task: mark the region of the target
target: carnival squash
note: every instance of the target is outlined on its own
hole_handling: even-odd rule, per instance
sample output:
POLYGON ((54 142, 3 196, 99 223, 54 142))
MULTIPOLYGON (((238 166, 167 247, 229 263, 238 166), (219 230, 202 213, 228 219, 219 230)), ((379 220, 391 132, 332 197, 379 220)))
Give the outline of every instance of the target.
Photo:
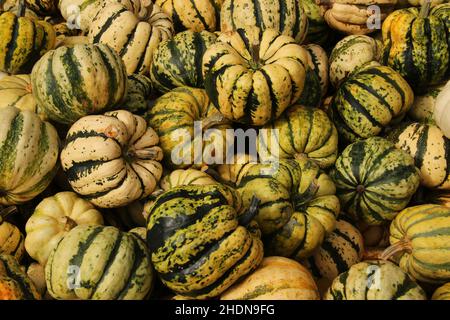
POLYGON ((14 225, 10 223, 5 221, 6 222, 0 223, 0 254, 5 254, 13 256, 17 261, 21 260, 25 252, 24 243, 24 237, 20 230, 14 225))

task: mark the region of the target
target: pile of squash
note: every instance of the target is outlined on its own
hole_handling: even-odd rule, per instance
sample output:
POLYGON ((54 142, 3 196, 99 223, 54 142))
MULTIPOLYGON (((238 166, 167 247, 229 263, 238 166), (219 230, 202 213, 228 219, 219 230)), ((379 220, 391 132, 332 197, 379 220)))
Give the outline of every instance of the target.
POLYGON ((417 300, 450 298, 450 1, 440 0, 84 0, 4 0, 0 8, 0 300, 31 299, 60 299, 105 300, 128 299, 417 300), (228 134, 251 129, 258 135, 254 146, 229 150, 228 134))

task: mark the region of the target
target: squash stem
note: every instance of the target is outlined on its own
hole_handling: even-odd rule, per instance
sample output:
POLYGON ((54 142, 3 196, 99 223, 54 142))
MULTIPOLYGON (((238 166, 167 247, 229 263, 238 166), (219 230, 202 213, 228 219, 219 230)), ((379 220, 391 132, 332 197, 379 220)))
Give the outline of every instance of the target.
POLYGON ((428 16, 431 5, 431 0, 424 0, 424 2, 421 7, 421 9, 419 15, 420 18, 426 18, 428 16))
POLYGON ((66 216, 64 217, 65 221, 64 231, 69 231, 76 227, 78 224, 72 219, 68 216, 66 216))
POLYGON ((249 49, 250 49, 251 58, 250 65, 252 69, 257 70, 260 68, 260 55, 259 53, 260 49, 260 45, 256 40, 255 43, 254 41, 249 49))
POLYGON ((158 155, 161 153, 157 150, 153 149, 139 149, 137 150, 133 148, 131 148, 128 152, 128 157, 133 158, 137 158, 141 159, 150 160, 158 159, 158 155))
POLYGON ((407 251, 411 252, 412 251, 411 242, 407 239, 403 239, 393 244, 383 251, 383 252, 380 256, 381 261, 382 260, 387 260, 394 256, 396 254, 400 252, 407 251))
POLYGON ((214 126, 224 124, 228 124, 229 122, 229 120, 225 118, 222 114, 218 113, 217 113, 202 120, 202 131, 204 131, 214 126))
POLYGON ((256 196, 253 196, 250 203, 249 209, 243 214, 239 217, 239 224, 242 226, 248 226, 248 225, 254 218, 258 212, 260 201, 256 196))
POLYGON ((0 224, 10 215, 15 212, 17 212, 17 207, 15 206, 10 206, 1 210, 0 211, 0 224))

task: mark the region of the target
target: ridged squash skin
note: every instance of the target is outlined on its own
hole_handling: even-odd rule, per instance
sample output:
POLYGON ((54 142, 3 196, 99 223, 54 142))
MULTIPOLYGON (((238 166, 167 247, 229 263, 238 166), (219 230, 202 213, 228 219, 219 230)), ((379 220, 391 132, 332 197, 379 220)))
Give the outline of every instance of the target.
POLYGON ((0 300, 39 300, 42 298, 31 280, 21 268, 21 267, 17 261, 13 256, 5 254, 0 254, 0 300))
POLYGON ((434 300, 450 300, 450 282, 443 285, 437 289, 436 290, 433 294, 431 299, 434 300))
POLYGON ((287 258, 274 256, 264 258, 260 266, 252 273, 245 278, 240 283, 234 285, 221 295, 221 300, 319 300, 320 298, 317 287, 309 271, 303 266, 296 261, 287 258))
POLYGON ((151 208, 147 228, 147 243, 150 249, 152 261, 155 268, 164 284, 177 294, 200 299, 218 296, 240 278, 257 268, 263 257, 263 248, 257 224, 247 214, 253 215, 256 208, 251 208, 247 212, 238 193, 232 189, 219 184, 217 185, 200 185, 182 186, 169 190, 158 197, 151 208))
POLYGON ((110 111, 103 115, 93 115, 84 117, 77 121, 68 131, 65 146, 61 153, 61 164, 71 186, 80 195, 98 207, 109 208, 124 206, 149 195, 154 191, 162 175, 162 166, 160 162, 163 156, 161 148, 158 146, 159 140, 157 133, 151 127, 147 126, 145 119, 135 115, 125 110, 110 111))
POLYGON ((0 71, 12 74, 24 73, 28 73, 39 58, 54 47, 56 39, 56 35, 52 26, 47 22, 33 19, 28 17, 19 17, 15 14, 9 11, 0 13, 0 71))
POLYGON ((60 192, 51 197, 46 198, 38 204, 30 218, 27 221, 25 228, 26 233, 25 246, 28 254, 35 260, 44 266, 52 250, 56 247, 58 243, 70 230, 78 225, 103 225, 103 218, 100 212, 89 202, 81 198, 73 192, 60 192))
POLYGON ((255 219, 258 223, 262 231, 266 255, 277 255, 299 260, 309 257, 321 244, 326 235, 333 231, 336 218, 340 211, 340 204, 338 199, 335 195, 335 186, 332 180, 312 161, 304 157, 297 159, 281 159, 275 164, 251 163, 227 165, 219 166, 218 170, 223 180, 234 182, 246 205, 250 203, 253 196, 261 200, 258 213, 255 219))
POLYGON ((219 31, 220 27, 220 11, 223 0, 194 0, 189 2, 180 0, 156 0, 155 3, 162 8, 163 11, 169 15, 173 22, 176 33, 186 30, 192 30, 196 32, 199 32, 204 30, 213 32, 215 31, 219 31))
POLYGON ((220 113, 211 102, 205 90, 196 88, 184 87, 179 87, 159 97, 150 109, 145 116, 150 126, 155 128, 160 139, 160 145, 164 153, 164 160, 167 165, 174 168, 179 168, 200 167, 204 164, 212 165, 216 162, 222 163, 226 153, 226 130, 231 128, 230 124, 220 113), (208 129, 211 129, 211 136, 206 138, 208 129), (204 136, 202 145, 198 140, 204 136), (216 161, 216 157, 224 157, 216 161), (200 153, 201 158, 197 157, 200 153))
POLYGON ((127 89, 127 77, 124 65, 120 58, 111 48, 103 44, 85 45, 79 44, 71 47, 61 47, 46 54, 34 65, 31 77, 33 94, 42 110, 50 119, 59 123, 70 125, 82 117, 91 114, 104 112, 122 102, 127 89))
POLYGON ((358 263, 352 266, 348 271, 341 274, 335 279, 324 297, 325 300, 427 300, 426 294, 420 286, 412 280, 408 274, 404 272, 392 262, 381 260, 369 260, 358 263))
POLYGON ((124 101, 122 104, 124 108, 134 114, 140 115, 145 113, 148 109, 148 104, 153 91, 153 85, 151 80, 146 76, 139 74, 134 74, 129 76, 128 75, 127 88, 127 93, 124 101))
POLYGON ((171 39, 160 43, 154 53, 152 64, 150 70, 150 75, 153 85, 160 93, 165 93, 177 87, 187 86, 198 88, 203 88, 202 59, 204 53, 216 40, 217 36, 213 33, 206 31, 196 32, 188 30, 177 34, 171 39))
POLYGON ((233 31, 240 28, 245 28, 248 26, 252 26, 264 29, 274 29, 284 35, 294 38, 297 43, 302 43, 305 39, 308 29, 308 19, 299 0, 242 0, 224 0, 221 11, 221 31, 233 31))
MULTIPOLYGON (((411 7, 398 10, 389 15, 383 23, 382 28, 382 33, 384 50, 383 55, 383 63, 398 71, 408 82, 414 89, 420 92, 427 86, 437 84, 445 78, 449 63, 449 29, 445 22, 435 13, 428 13, 429 9, 411 7)), ((447 17, 450 15, 450 5, 445 8, 447 17)))
POLYGON ((236 122, 258 126, 263 125, 278 118, 285 109, 300 99, 305 84, 306 74, 309 68, 307 51, 295 42, 293 38, 283 35, 272 29, 261 30, 255 27, 247 27, 233 32, 224 32, 218 37, 217 42, 209 47, 203 57, 203 69, 205 88, 211 100, 216 107, 226 118, 236 122))
POLYGON ((300 3, 308 19, 307 33, 303 43, 307 44, 310 43, 317 44, 323 46, 327 44, 327 40, 330 38, 330 34, 331 30, 325 20, 323 15, 323 11, 320 7, 315 0, 301 0, 300 3))
POLYGON ((163 12, 159 6, 153 4, 147 17, 141 18, 132 11, 128 10, 125 6, 119 3, 113 3, 107 5, 102 9, 97 14, 90 25, 89 30, 88 37, 91 43, 101 43, 109 45, 122 59, 125 65, 128 76, 135 73, 144 74, 148 74, 154 51, 159 43, 172 37, 174 32, 172 22, 169 16, 163 12))
POLYGON ((415 167, 414 160, 407 152, 396 148, 392 142, 380 137, 375 137, 354 143, 345 148, 337 160, 330 174, 336 185, 337 193, 341 202, 343 211, 348 213, 370 225, 378 225, 393 219, 400 210, 404 209, 419 186, 420 179, 419 170, 415 167))
POLYGON ((10 255, 14 257, 17 261, 21 260, 25 252, 24 243, 24 236, 18 228, 14 225, 8 222, 4 221, 4 222, 0 223, 0 253, 10 255))
POLYGON ((416 167, 420 170, 421 185, 428 188, 435 188, 439 189, 450 190, 450 161, 449 157, 450 143, 449 139, 445 137, 442 131, 435 125, 419 123, 412 123, 410 124, 404 124, 390 133, 387 137, 390 140, 399 148, 409 153, 414 158, 416 167))
POLYGON ((185 170, 181 169, 175 170, 170 173, 162 178, 160 184, 162 190, 167 191, 176 187, 184 185, 206 185, 217 184, 219 183, 215 180, 208 174, 202 171, 190 168, 185 170))
POLYGON ((10 205, 23 203, 32 199, 47 188, 55 175, 59 166, 58 160, 60 144, 59 138, 55 129, 50 123, 43 121, 34 112, 28 111, 22 111, 14 107, 0 108, 0 117, 1 121, 0 130, 0 205, 10 205))
POLYGON ((410 108, 413 102, 414 96, 412 89, 399 73, 386 66, 381 66, 377 63, 372 62, 365 65, 354 71, 342 84, 338 89, 329 109, 330 116, 334 122, 341 136, 346 140, 351 142, 379 135, 383 129, 401 120, 410 108))
POLYGON ((48 291, 53 298, 60 300, 143 300, 149 295, 152 289, 154 272, 151 264, 149 251, 144 241, 134 234, 123 232, 114 227, 80 225, 71 230, 57 245, 50 256, 45 269, 47 287, 48 291))
POLYGON ((391 224, 390 229, 390 235, 391 251, 397 251, 396 248, 400 249, 399 264, 402 269, 414 278, 419 281, 430 283, 442 284, 450 280, 450 255, 447 249, 450 238, 450 208, 442 206, 430 204, 408 207, 400 212, 391 224))
POLYGON ((434 106, 434 119, 437 125, 442 131, 447 138, 450 138, 450 114, 448 111, 450 107, 450 81, 448 81, 442 89, 436 98, 434 106))
POLYGON ((312 160, 323 169, 332 166, 336 160, 338 151, 338 133, 336 128, 325 112, 317 108, 310 108, 299 105, 294 105, 286 110, 276 121, 269 125, 264 126, 265 131, 261 131, 258 141, 258 153, 262 160, 269 160, 275 158, 287 159, 305 156, 312 160))

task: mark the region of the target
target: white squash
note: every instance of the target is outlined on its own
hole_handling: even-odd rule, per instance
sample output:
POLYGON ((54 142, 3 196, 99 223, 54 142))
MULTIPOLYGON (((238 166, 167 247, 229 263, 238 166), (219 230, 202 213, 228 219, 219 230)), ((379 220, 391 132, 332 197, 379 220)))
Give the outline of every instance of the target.
POLYGON ((450 82, 449 80, 437 97, 435 102, 434 113, 434 119, 437 125, 442 131, 447 138, 450 138, 450 82))

